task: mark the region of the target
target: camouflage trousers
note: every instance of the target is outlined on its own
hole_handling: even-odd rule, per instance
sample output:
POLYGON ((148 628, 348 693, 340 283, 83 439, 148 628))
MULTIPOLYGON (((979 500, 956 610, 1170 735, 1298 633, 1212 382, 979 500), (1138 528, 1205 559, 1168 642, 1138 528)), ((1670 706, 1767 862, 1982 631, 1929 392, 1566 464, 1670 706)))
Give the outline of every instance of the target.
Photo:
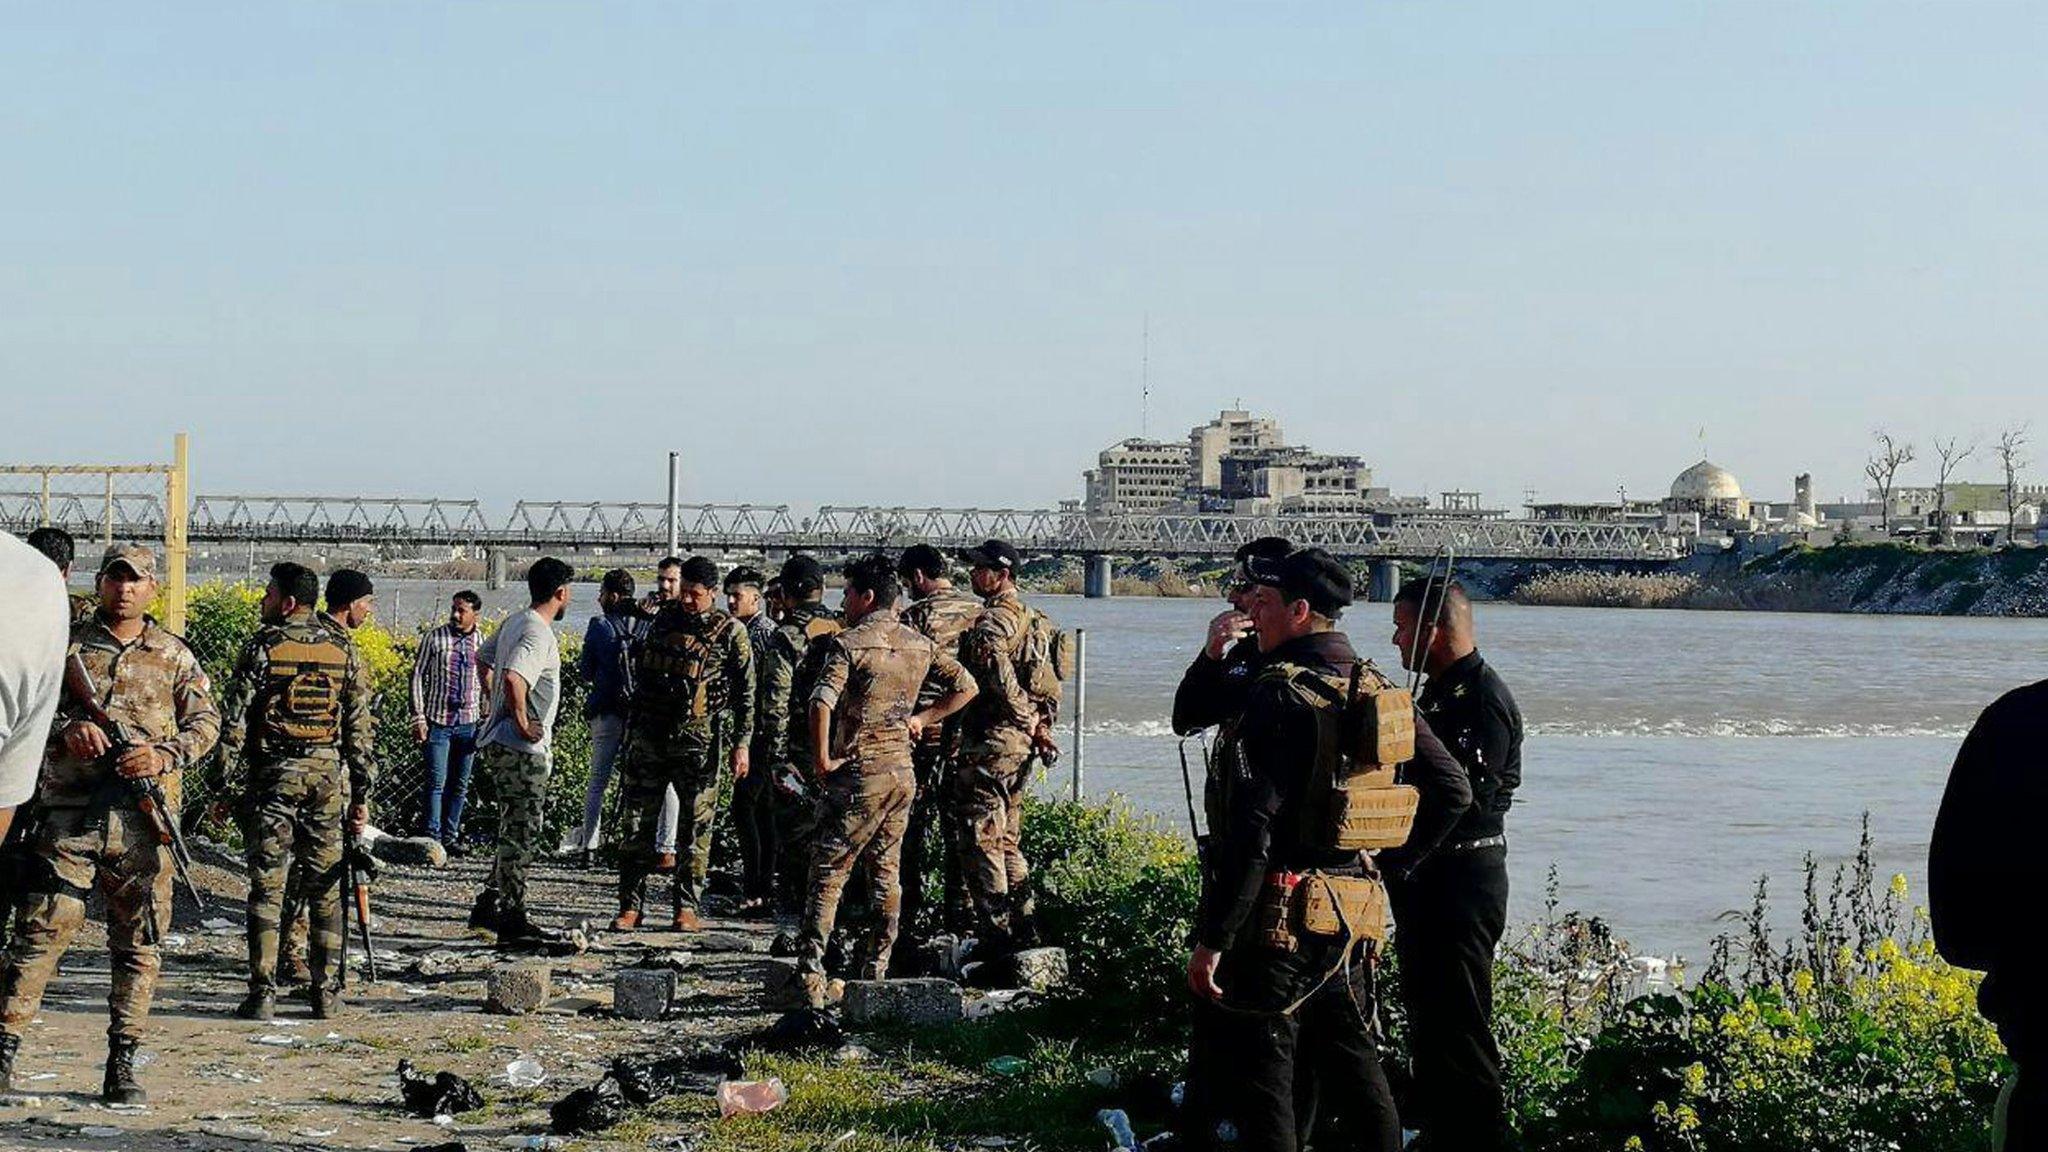
POLYGON ((667 789, 673 787, 680 803, 673 894, 675 911, 699 908, 709 870, 719 790, 717 745, 706 732, 686 730, 665 733, 643 730, 632 732, 623 771, 621 793, 623 816, 620 843, 620 908, 638 910, 643 902, 646 880, 658 860, 656 837, 667 789))
POLYGON ((972 921, 972 910, 960 873, 960 853, 955 842, 954 824, 943 817, 942 791, 957 759, 956 739, 948 738, 922 741, 913 748, 916 790, 902 851, 902 923, 915 934, 926 905, 928 880, 926 875, 927 845, 935 830, 941 841, 940 868, 942 873, 943 925, 948 932, 965 933, 972 921))
POLYGON ((508 920, 526 914, 528 874, 534 861, 545 852, 547 790, 552 764, 547 754, 525 752, 494 744, 478 749, 477 766, 490 785, 499 805, 498 840, 488 887, 497 893, 500 916, 508 920))
POLYGON ((96 887, 106 899, 111 976, 109 1037, 139 1040, 147 1020, 161 964, 155 941, 170 928, 173 872, 168 854, 139 810, 124 807, 48 808, 26 843, 32 855, 27 864, 35 873, 18 893, 9 893, 17 908, 17 922, 0 971, 0 1031, 19 1037, 37 1014, 46 989, 73 937, 85 921, 87 895, 96 887))
POLYGON ((341 879, 348 786, 339 763, 329 760, 309 760, 254 767, 244 820, 250 885, 247 906, 249 984, 253 991, 275 990, 287 892, 296 882, 308 912, 308 961, 315 987, 338 988, 343 947, 341 879))
POLYGON ((1031 750, 1029 734, 1004 727, 967 743, 948 780, 945 811, 960 858, 959 867, 979 936, 1006 944, 1023 928, 1032 911, 1028 889, 1029 869, 1020 847, 1024 793, 1029 781, 1025 769, 1031 750))
POLYGON ((884 980, 898 930, 901 895, 899 879, 900 854, 915 792, 915 776, 907 765, 898 770, 846 768, 832 774, 823 786, 820 799, 822 818, 811 860, 809 885, 798 946, 799 971, 823 975, 824 959, 844 889, 857 864, 866 880, 872 921, 854 957, 857 979, 884 980))

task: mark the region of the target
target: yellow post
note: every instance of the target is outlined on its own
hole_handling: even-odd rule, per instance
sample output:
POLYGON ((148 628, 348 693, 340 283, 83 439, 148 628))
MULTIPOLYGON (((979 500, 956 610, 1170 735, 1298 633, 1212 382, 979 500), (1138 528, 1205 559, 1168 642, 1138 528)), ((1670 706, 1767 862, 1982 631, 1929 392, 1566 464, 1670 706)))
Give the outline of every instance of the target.
POLYGON ((165 625, 170 631, 183 635, 186 625, 186 572, 188 548, 187 534, 189 506, 188 485, 188 436, 181 432, 174 435, 174 457, 167 483, 164 540, 167 583, 165 587, 165 625))

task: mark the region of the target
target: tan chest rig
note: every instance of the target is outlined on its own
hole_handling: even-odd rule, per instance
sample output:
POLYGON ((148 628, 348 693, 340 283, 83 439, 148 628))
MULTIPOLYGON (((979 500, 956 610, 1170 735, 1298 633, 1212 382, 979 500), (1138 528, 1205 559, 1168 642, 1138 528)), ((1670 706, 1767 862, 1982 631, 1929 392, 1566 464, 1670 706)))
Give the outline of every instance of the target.
MULTIPOLYGON (((1370 854, 1404 844, 1409 836, 1420 801, 1417 789, 1398 780, 1398 767, 1413 757, 1415 732, 1412 696, 1363 660, 1348 679, 1289 664, 1272 664, 1259 671, 1256 682, 1279 682, 1314 714, 1317 729, 1315 757, 1297 820, 1300 842, 1326 851, 1359 853, 1367 875, 1342 877, 1318 870, 1268 873, 1255 916, 1261 940, 1269 946, 1294 951, 1301 936, 1379 943, 1386 938, 1388 898, 1370 854)), ((1234 770, 1243 750, 1234 730, 1225 742, 1226 771, 1234 770)))
POLYGON ((287 754, 337 746, 341 738, 341 697, 348 673, 348 652, 339 642, 324 638, 306 640, 285 636, 266 649, 267 665, 261 691, 257 731, 264 749, 287 754))

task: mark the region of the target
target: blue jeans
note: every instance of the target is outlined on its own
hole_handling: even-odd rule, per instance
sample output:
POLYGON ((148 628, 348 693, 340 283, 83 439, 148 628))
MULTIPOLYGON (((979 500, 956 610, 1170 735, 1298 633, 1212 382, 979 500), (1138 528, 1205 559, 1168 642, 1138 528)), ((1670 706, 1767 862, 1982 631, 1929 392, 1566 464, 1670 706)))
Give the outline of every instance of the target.
POLYGON ((424 748, 427 777, 424 801, 424 835, 447 844, 458 843, 461 821, 477 747, 478 723, 457 725, 430 725, 424 748))

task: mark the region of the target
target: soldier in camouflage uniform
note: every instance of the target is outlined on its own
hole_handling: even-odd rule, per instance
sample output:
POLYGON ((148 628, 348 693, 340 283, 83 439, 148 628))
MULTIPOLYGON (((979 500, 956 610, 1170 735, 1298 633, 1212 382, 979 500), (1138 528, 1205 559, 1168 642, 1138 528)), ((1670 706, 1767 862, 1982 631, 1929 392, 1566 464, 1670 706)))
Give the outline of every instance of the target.
MULTIPOLYGON (((925 730, 913 749, 918 789, 903 847, 902 923, 914 934, 924 905, 925 883, 923 870, 928 834, 936 823, 945 848, 942 854, 945 926, 954 933, 968 931, 972 916, 960 875, 960 852, 951 835, 951 826, 939 818, 941 789, 959 752, 960 726, 957 719, 925 730)), ((983 611, 980 599, 954 587, 949 575, 950 567, 942 553, 928 544, 907 548, 897 563, 898 574, 913 600, 901 613, 902 622, 930 638, 940 653, 957 660, 962 637, 983 611)), ((927 708, 938 698, 938 683, 929 677, 918 698, 918 707, 927 708)))
POLYGON ((318 578, 303 566, 287 562, 273 566, 261 607, 263 626, 243 647, 224 704, 223 746, 242 779, 242 807, 250 884, 247 906, 249 993, 236 1012, 245 1019, 268 1020, 274 1015, 284 899, 293 864, 301 861, 310 920, 309 939, 313 1016, 324 1019, 341 1011, 343 823, 358 833, 365 823, 374 770, 368 675, 359 654, 345 636, 315 618, 318 578))
POLYGON ((990 540, 963 553, 975 591, 984 598, 983 611, 961 639, 960 658, 978 682, 979 693, 963 720, 963 747, 947 783, 946 809, 962 856, 962 875, 972 906, 978 938, 997 952, 1029 943, 1031 906, 1027 886, 1030 871, 1020 849, 1023 800, 1028 783, 1026 768, 1042 718, 1018 678, 1016 669, 1029 629, 1029 614, 1014 584, 1020 554, 1003 540, 990 540))
MULTIPOLYGON (((351 653, 359 665, 361 661, 352 633, 370 620, 374 610, 374 585, 368 575, 356 569, 340 568, 329 573, 324 594, 326 607, 314 620, 328 629, 351 653)), ((309 926, 307 915, 307 864, 304 856, 294 856, 282 916, 283 930, 276 984, 308 984, 312 978, 307 953, 309 926)), ((366 705, 374 716, 374 698, 366 705)))
MULTIPOLYGON (((658 862, 657 828, 666 791, 673 786, 680 801, 672 928, 691 932, 703 927, 698 912, 708 871, 717 800, 719 759, 713 734, 722 710, 733 732, 752 732, 755 693, 752 651, 745 626, 714 606, 718 585, 717 565, 699 556, 683 562, 678 597, 662 605, 634 654, 634 696, 629 724, 629 748, 623 774, 622 801, 625 817, 621 843, 620 912, 613 927, 627 931, 640 925, 646 880, 658 862)), ((736 782, 748 774, 751 756, 746 743, 736 741, 728 759, 736 782)))
POLYGON ((134 1080, 134 1060, 161 965, 156 943, 171 921, 173 864, 124 780, 158 776, 171 807, 177 807, 183 770, 211 751, 221 730, 207 678, 187 644, 143 614, 157 587, 155 554, 136 544, 108 548, 98 575, 100 605, 92 619, 73 627, 69 651, 81 659, 101 706, 117 726, 112 732, 85 718, 86 709, 67 691, 37 793, 40 813, 26 840, 38 874, 16 897, 21 919, 0 970, 0 1092, 9 1091, 19 1044, 71 939, 84 921, 87 898, 96 886, 106 900, 111 974, 109 1053, 102 1096, 113 1103, 142 1104, 147 1096, 134 1080))
POLYGON ((901 590, 886 557, 857 560, 844 569, 844 616, 849 628, 819 641, 819 671, 807 701, 812 774, 820 784, 822 819, 810 866, 810 880, 798 950, 800 970, 809 1004, 822 1009, 826 1001, 824 958, 843 891, 856 864, 863 864, 875 921, 856 952, 855 970, 859 979, 883 980, 898 929, 900 908, 899 857, 916 790, 912 744, 968 702, 977 690, 970 675, 926 636, 902 624, 893 608, 901 590), (932 704, 920 709, 917 703, 927 683, 937 691, 932 704))
POLYGON ((778 592, 782 611, 763 660, 760 726, 770 761, 768 768, 776 785, 775 803, 779 845, 779 877, 771 884, 784 904, 800 909, 805 898, 803 865, 809 860, 812 836, 817 824, 816 798, 808 793, 782 789, 779 781, 797 782, 810 764, 807 700, 818 669, 810 658, 819 639, 837 633, 842 626, 837 614, 823 605, 823 570, 814 558, 800 554, 788 557, 772 585, 778 592))
POLYGON ((776 822, 773 756, 769 751, 768 710, 760 703, 767 698, 763 680, 770 665, 767 655, 776 627, 763 599, 764 575, 756 569, 743 566, 732 569, 723 582, 732 617, 745 625, 754 659, 756 704, 752 729, 748 734, 750 772, 735 783, 731 807, 741 854, 742 892, 741 915, 752 916, 772 914, 774 881, 780 839, 776 822))

